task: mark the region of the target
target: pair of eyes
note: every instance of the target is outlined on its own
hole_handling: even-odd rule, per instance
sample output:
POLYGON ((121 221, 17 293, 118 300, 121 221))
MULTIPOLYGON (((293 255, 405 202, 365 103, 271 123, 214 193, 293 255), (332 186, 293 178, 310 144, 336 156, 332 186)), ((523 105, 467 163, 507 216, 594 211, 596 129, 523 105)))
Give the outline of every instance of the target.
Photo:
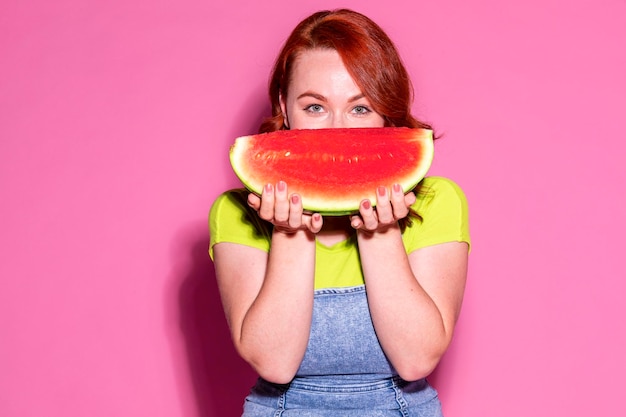
MULTIPOLYGON (((358 115, 367 115, 373 111, 367 106, 363 105, 357 105, 351 109, 351 113, 358 115)), ((325 110, 323 106, 319 104, 312 104, 305 107, 304 110, 311 113, 321 113, 325 110)))

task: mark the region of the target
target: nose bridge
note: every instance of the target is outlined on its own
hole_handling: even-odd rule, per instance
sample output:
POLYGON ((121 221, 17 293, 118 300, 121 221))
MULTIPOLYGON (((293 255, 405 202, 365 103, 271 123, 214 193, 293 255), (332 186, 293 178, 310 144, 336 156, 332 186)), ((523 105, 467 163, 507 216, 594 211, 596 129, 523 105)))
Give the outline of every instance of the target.
POLYGON ((332 115, 331 126, 333 128, 340 128, 344 127, 345 123, 344 119, 342 114, 338 112, 334 112, 332 115))

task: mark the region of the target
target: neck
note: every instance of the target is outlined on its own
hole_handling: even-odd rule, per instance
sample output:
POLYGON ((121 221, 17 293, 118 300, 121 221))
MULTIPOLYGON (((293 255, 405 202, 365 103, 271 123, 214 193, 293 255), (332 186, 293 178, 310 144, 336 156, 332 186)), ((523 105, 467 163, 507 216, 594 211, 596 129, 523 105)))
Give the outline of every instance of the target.
POLYGON ((323 218, 323 226, 321 231, 317 235, 317 240, 321 243, 327 246, 331 246, 349 238, 354 231, 350 224, 350 220, 349 216, 328 216, 323 218))

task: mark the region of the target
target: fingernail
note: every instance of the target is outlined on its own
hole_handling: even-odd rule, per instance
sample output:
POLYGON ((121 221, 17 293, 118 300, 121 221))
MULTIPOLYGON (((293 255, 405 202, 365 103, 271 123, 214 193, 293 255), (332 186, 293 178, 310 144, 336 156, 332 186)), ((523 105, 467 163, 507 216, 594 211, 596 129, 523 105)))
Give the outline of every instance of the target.
POLYGON ((386 187, 380 186, 378 188, 378 194, 381 196, 385 196, 386 194, 386 187))
POLYGON ((286 187, 286 185, 284 181, 279 181, 277 185, 278 192, 279 191, 285 191, 286 187))
POLYGON ((294 204, 298 204, 300 200, 298 195, 295 195, 295 194, 291 196, 291 202, 294 204))
POLYGON ((369 200, 364 200, 362 204, 362 207, 367 210, 371 208, 371 204, 369 200))
POLYGON ((270 184, 266 184, 265 187, 265 191, 269 193, 272 192, 272 185, 270 184))
POLYGON ((396 183, 396 184, 393 185, 393 188, 394 192, 398 193, 402 191, 401 185, 396 183))

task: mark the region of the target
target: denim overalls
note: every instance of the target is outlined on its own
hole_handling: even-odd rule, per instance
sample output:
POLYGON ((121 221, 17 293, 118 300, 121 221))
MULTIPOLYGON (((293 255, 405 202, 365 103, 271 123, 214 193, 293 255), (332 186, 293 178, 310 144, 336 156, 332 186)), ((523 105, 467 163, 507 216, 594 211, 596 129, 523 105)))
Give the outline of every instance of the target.
POLYGON ((372 325, 364 286, 315 290, 315 296, 311 333, 306 353, 295 378, 291 383, 284 385, 272 384, 260 378, 246 399, 243 417, 371 417, 377 416, 412 417, 442 417, 441 407, 436 391, 424 379, 414 382, 407 382, 399 378, 381 348, 372 325))

